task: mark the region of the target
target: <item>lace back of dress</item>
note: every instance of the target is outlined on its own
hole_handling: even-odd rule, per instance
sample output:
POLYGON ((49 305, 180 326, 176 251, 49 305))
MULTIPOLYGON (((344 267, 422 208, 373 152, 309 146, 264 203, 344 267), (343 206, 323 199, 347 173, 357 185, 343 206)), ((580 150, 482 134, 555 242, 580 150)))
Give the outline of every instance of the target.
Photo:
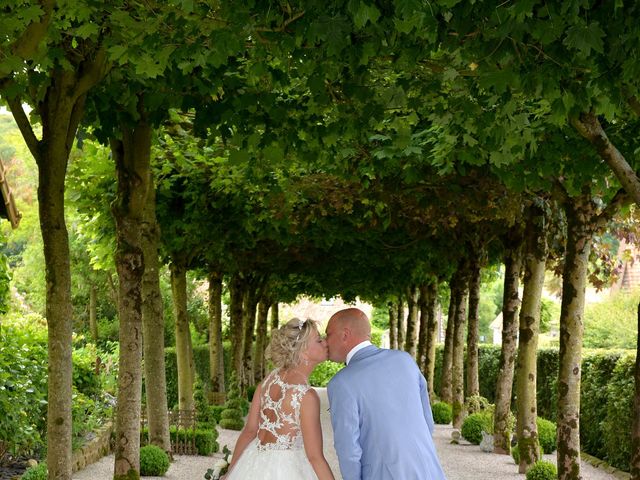
POLYGON ((263 381, 260 415, 260 421, 258 433, 258 449, 275 449, 279 450, 303 448, 302 439, 300 428, 300 409, 302 398, 309 388, 307 385, 295 384, 287 384, 281 379, 276 369, 263 381))

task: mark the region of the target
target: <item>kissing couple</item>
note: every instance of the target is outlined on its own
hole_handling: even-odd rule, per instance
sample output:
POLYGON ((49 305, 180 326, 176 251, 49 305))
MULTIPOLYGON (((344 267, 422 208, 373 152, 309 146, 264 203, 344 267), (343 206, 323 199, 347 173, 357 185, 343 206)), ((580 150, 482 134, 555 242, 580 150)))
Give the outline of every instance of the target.
POLYGON ((335 480, 334 475, 324 455, 318 393, 307 382, 315 366, 328 359, 347 365, 330 380, 327 388, 336 450, 343 480, 444 480, 445 476, 439 462, 432 437, 434 426, 426 382, 414 359, 407 352, 378 348, 371 343, 371 325, 365 313, 355 307, 338 311, 330 318, 326 328, 326 338, 321 337, 316 321, 293 318, 273 333, 266 354, 275 367, 256 388, 246 424, 237 441, 229 471, 223 478, 227 480, 335 480))

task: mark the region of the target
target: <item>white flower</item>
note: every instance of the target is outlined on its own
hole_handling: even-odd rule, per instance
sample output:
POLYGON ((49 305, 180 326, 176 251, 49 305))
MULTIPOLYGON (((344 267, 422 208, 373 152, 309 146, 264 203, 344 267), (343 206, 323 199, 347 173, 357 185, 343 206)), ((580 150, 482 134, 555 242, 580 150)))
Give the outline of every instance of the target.
POLYGON ((214 467, 214 469, 221 470, 229 465, 228 464, 224 459, 219 459, 215 462, 214 467))

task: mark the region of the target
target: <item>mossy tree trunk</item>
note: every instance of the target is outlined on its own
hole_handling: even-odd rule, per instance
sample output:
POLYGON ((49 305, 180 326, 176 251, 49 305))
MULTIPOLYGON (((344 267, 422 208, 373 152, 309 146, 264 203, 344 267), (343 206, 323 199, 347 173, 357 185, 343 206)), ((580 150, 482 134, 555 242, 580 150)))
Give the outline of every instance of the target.
POLYGON ((397 340, 398 318, 398 310, 397 305, 393 302, 388 302, 389 322, 389 333, 390 349, 397 349, 398 344, 397 340))
POLYGON ((279 303, 276 301, 272 302, 272 303, 270 307, 271 317, 271 321, 270 330, 273 331, 278 329, 279 327, 279 303))
POLYGON ((185 266, 175 261, 170 265, 171 283, 174 309, 175 327, 176 351, 178 382, 178 398, 179 410, 191 411, 195 409, 194 394, 194 376, 193 357, 191 339, 187 309, 187 297, 186 276, 187 270, 185 266))
POLYGON ((563 274, 563 290, 560 319, 560 345, 559 356, 557 440, 558 446, 558 480, 580 479, 580 432, 579 428, 580 410, 580 395, 583 325, 583 318, 588 261, 592 243, 594 206, 590 197, 581 197, 565 201, 564 207, 567 218, 567 236, 563 274))
POLYGON ((143 222, 150 177, 151 127, 146 121, 140 97, 139 104, 140 119, 133 128, 122 126, 122 139, 111 139, 111 151, 116 165, 117 183, 117 195, 112 209, 116 226, 116 264, 119 281, 119 341, 120 345, 116 418, 114 480, 139 478, 140 432, 143 336, 142 315, 142 293, 143 275, 145 270, 140 226, 143 222))
POLYGON ((457 284, 455 289, 456 295, 451 299, 456 303, 455 311, 455 315, 453 319, 453 336, 451 378, 452 378, 452 397, 453 427, 459 429, 462 425, 465 416, 464 405, 465 396, 464 391, 464 336, 467 317, 468 288, 469 282, 468 264, 462 261, 452 279, 452 283, 457 284))
POLYGON ((503 318, 502 341, 499 370, 496 388, 496 394, 494 418, 494 453, 509 454, 511 449, 511 433, 508 423, 510 409, 517 341, 518 325, 519 296, 518 292, 519 284, 519 278, 522 267, 522 235, 520 226, 515 226, 504 238, 505 255, 504 259, 505 271, 503 302, 503 318))
POLYGON ((418 342, 416 354, 416 361, 420 369, 423 371, 426 360, 427 329, 429 313, 428 310, 428 288, 426 283, 421 283, 418 288, 419 293, 418 300, 419 323, 418 336, 418 342))
POLYGON ((480 252, 476 249, 470 263, 468 315, 467 342, 466 373, 467 396, 479 395, 478 358, 479 328, 479 313, 480 291, 481 272, 480 265, 480 252))
POLYGON ((457 294, 457 288, 452 279, 449 286, 450 297, 445 335, 443 357, 443 363, 441 373, 441 389, 440 396, 443 402, 452 403, 452 366, 453 352, 454 330, 457 302, 453 300, 457 294))
MULTIPOLYGON (((42 128, 42 136, 38 139, 24 110, 19 88, 11 94, 4 91, 5 85, 12 86, 8 77, 0 78, 0 94, 7 103, 25 141, 38 166, 38 185, 37 190, 39 218, 42 237, 45 268, 46 294, 45 312, 48 332, 48 366, 50 374, 48 378, 47 429, 46 437, 49 478, 57 480, 70 480, 72 476, 72 339, 73 319, 71 297, 71 277, 68 233, 65 220, 64 197, 67 164, 79 123, 84 113, 87 92, 103 78, 107 67, 106 51, 101 50, 74 70, 58 68, 50 73, 48 85, 36 108, 42 128)), ((30 45, 35 50, 46 33, 56 2, 42 2, 43 14, 40 21, 32 23, 37 32, 28 27, 20 41, 21 46, 30 45)))
POLYGON ((258 304, 258 308, 256 332, 256 341, 253 370, 254 374, 253 384, 257 384, 261 381, 265 374, 265 350, 267 343, 268 312, 270 303, 269 299, 263 297, 258 304))
POLYGON ((147 198, 141 230, 142 247, 145 264, 142 291, 143 296, 142 309, 142 316, 144 347, 144 373, 146 381, 145 386, 150 443, 155 445, 170 453, 171 449, 169 434, 169 426, 165 367, 164 340, 165 327, 163 301, 160 288, 160 267, 158 247, 160 232, 156 217, 156 197, 153 179, 150 175, 147 198))
POLYGON ((397 303, 398 317, 397 340, 397 348, 400 350, 405 347, 406 329, 406 321, 404 300, 401 296, 397 303))
POLYGON ((635 392, 633 404, 634 411, 632 425, 632 450, 630 464, 630 469, 632 480, 640 480, 640 302, 637 311, 637 328, 638 332, 637 341, 635 366, 634 370, 635 388, 635 392))
POLYGON ((236 374, 238 381, 243 377, 243 355, 244 351, 243 344, 244 339, 243 322, 243 301, 247 285, 242 275, 238 273, 232 275, 229 285, 230 295, 230 304, 229 308, 230 320, 231 342, 233 346, 233 368, 236 374))
POLYGON ((220 405, 224 404, 225 398, 224 362, 222 336, 222 285, 223 275, 215 268, 211 268, 208 275, 209 289, 209 343, 210 377, 211 392, 209 400, 212 404, 220 405))
POLYGON ((407 303, 408 309, 406 334, 404 350, 408 352, 412 357, 416 358, 417 351, 418 335, 419 310, 418 299, 419 292, 417 285, 412 285, 407 290, 407 303))
POLYGON ((425 296, 426 324, 426 330, 425 353, 423 367, 423 371, 427 381, 430 398, 434 398, 434 377, 435 367, 436 347, 438 330, 437 313, 437 280, 427 283, 421 296, 425 296))
POLYGON ((544 285, 546 257, 547 253, 545 231, 545 217, 542 209, 535 207, 531 207, 528 213, 525 235, 524 266, 524 286, 522 304, 520 313, 518 354, 515 374, 516 380, 516 406, 517 416, 516 431, 518 442, 518 449, 520 453, 519 473, 525 473, 533 463, 540 459, 538 446, 536 386, 537 376, 537 367, 536 363, 540 316, 541 297, 544 285))
POLYGON ((245 292, 243 303, 243 333, 244 337, 243 342, 243 375, 241 378, 241 392, 246 392, 247 387, 254 384, 253 358, 254 356, 254 338, 256 323, 256 317, 257 307, 262 291, 263 283, 263 279, 256 278, 252 278, 245 292))

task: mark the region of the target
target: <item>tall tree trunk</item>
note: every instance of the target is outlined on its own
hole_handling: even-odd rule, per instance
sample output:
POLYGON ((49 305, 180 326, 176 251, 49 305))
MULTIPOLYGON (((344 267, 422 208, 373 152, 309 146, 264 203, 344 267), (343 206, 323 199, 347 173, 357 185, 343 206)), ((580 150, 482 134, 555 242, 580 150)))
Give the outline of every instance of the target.
MULTIPOLYGON (((0 94, 7 103, 38 168, 38 206, 45 264, 46 298, 45 310, 48 332, 48 362, 50 371, 55 372, 48 380, 47 429, 47 454, 48 478, 52 480, 70 480, 72 475, 71 417, 72 401, 72 329, 71 278, 68 234, 64 216, 64 186, 68 160, 79 123, 83 116, 87 92, 99 82, 105 74, 106 57, 105 50, 89 56, 75 71, 59 68, 50 72, 48 85, 44 94, 38 101, 37 111, 42 127, 42 135, 39 141, 22 106, 21 89, 14 89, 13 93, 6 94, 3 87, 16 87, 9 80, 11 72, 2 72, 5 77, 1 79, 0 94)), ((45 2, 41 21, 35 22, 27 28, 16 46, 18 56, 24 55, 27 59, 31 54, 26 52, 37 48, 46 31, 40 26, 50 23, 55 2, 45 2)))
POLYGON ((241 381, 241 391, 246 392, 247 387, 254 384, 253 360, 254 352, 254 337, 256 322, 256 315, 258 299, 257 296, 257 287, 252 285, 245 291, 243 313, 243 320, 244 336, 243 345, 244 349, 243 356, 243 375, 241 381))
POLYGON ((120 327, 119 340, 120 346, 116 419, 116 438, 114 480, 139 478, 140 454, 140 432, 143 334, 142 321, 142 285, 144 270, 144 261, 140 226, 143 221, 147 195, 149 188, 150 176, 151 129, 142 110, 142 100, 140 97, 138 106, 141 117, 133 129, 122 127, 122 140, 111 139, 111 150, 115 162, 118 182, 116 199, 113 210, 115 220, 117 245, 116 260, 119 282, 119 313, 120 327))
POLYGON ((567 218, 567 236, 563 277, 563 290, 561 306, 558 393, 558 460, 558 480, 580 479, 580 437, 579 433, 581 362, 582 358, 583 318, 588 260, 591 247, 593 206, 590 199, 581 198, 565 203, 565 210, 567 218))
POLYGON ((517 415, 516 432, 518 440, 518 449, 520 453, 519 472, 524 473, 539 459, 537 422, 537 406, 536 395, 537 367, 536 363, 538 338, 540 322, 540 303, 544 283, 546 256, 545 219, 542 210, 532 208, 528 216, 525 244, 524 267, 524 285, 522 305, 520 313, 519 330, 519 341, 516 371, 516 407, 517 415))
POLYGON ((468 287, 469 281, 468 270, 468 265, 465 263, 460 265, 452 281, 456 283, 456 295, 452 300, 456 302, 453 331, 452 366, 452 397, 453 427, 458 429, 461 428, 465 415, 464 406, 465 395, 464 394, 464 336, 467 317, 468 287))
POLYGON ((271 331, 277 330, 279 327, 279 303, 277 302, 273 302, 270 307, 271 315, 271 325, 270 327, 271 331))
POLYGON ((397 349, 398 343, 397 339, 398 323, 398 309, 396 304, 392 302, 388 302, 389 322, 389 333, 390 349, 397 349))
POLYGON ((437 336, 438 324, 436 316, 437 314, 437 279, 425 285, 425 291, 420 295, 425 297, 425 307, 427 316, 423 319, 426 321, 426 330, 425 353, 423 370, 427 381, 430 398, 434 398, 434 383, 435 363, 437 336))
POLYGON ((496 395, 494 419, 494 453, 505 454, 510 454, 511 434, 508 423, 512 393, 514 368, 517 340, 519 299, 518 295, 519 279, 522 266, 522 237, 519 227, 514 227, 505 240, 505 272, 503 302, 503 318, 502 341, 499 372, 496 387, 496 395))
POLYGON ((398 349, 403 349, 405 345, 406 329, 406 320, 404 304, 402 297, 400 297, 397 304, 398 312, 398 326, 397 335, 398 349))
POLYGON ((164 345, 164 335, 165 327, 163 302, 160 286, 160 267, 158 247, 160 232, 156 216, 156 201, 155 188, 152 176, 150 176, 149 187, 144 214, 144 220, 141 225, 141 237, 145 266, 142 290, 143 297, 142 306, 142 318, 143 330, 145 390, 150 443, 157 446, 170 454, 171 448, 169 433, 169 426, 164 345))
POLYGON ((257 384, 261 381, 265 374, 265 351, 267 339, 268 313, 270 301, 264 298, 258 303, 258 310, 256 334, 256 342, 254 358, 254 364, 253 368, 254 374, 254 384, 257 384))
POLYGON ((233 274, 229 283, 230 297, 230 319, 231 341, 233 347, 233 367, 239 383, 243 376, 243 355, 244 351, 243 344, 244 339, 243 322, 243 301, 246 288, 246 283, 240 274, 233 274))
POLYGON ((192 368, 193 361, 191 356, 192 352, 189 323, 187 308, 186 267, 178 263, 172 263, 170 267, 172 292, 173 297, 175 324, 176 351, 178 380, 178 398, 179 410, 187 411, 191 411, 195 409, 193 385, 194 385, 194 378, 192 368))
POLYGON ((427 335, 429 315, 428 309, 429 301, 427 297, 429 294, 427 283, 422 283, 419 287, 418 307, 419 315, 418 343, 417 347, 416 360, 420 369, 425 373, 424 368, 426 361, 426 357, 427 335))
POLYGON ((222 283, 223 275, 219 272, 212 269, 208 273, 209 289, 209 347, 210 375, 211 395, 209 401, 214 404, 219 405, 223 404, 225 400, 224 356, 223 355, 222 330, 222 283))
POLYGON ((630 468, 632 480, 640 480, 640 302, 637 311, 637 327, 638 332, 637 339, 636 356, 634 372, 635 388, 635 392, 633 406, 632 437, 632 448, 630 464, 630 468))
POLYGON ((470 266, 469 289, 467 344, 466 375, 467 383, 467 396, 479 395, 478 351, 479 335, 479 311, 481 274, 480 276, 480 261, 479 257, 480 253, 476 251, 471 260, 470 266))
POLYGON ((89 328, 91 336, 94 342, 97 342, 99 338, 98 326, 97 321, 97 288, 93 282, 92 282, 90 286, 89 299, 89 328))
POLYGON ((407 289, 407 299, 408 311, 405 344, 404 348, 412 357, 416 358, 418 335, 418 323, 419 319, 418 314, 418 287, 414 285, 407 289))
POLYGON ((453 354, 454 332, 454 327, 457 303, 454 299, 458 296, 456 282, 450 281, 449 290, 450 288, 450 298, 448 311, 447 324, 445 335, 443 357, 443 363, 441 373, 441 390, 440 395, 443 402, 452 403, 452 368, 453 354))

